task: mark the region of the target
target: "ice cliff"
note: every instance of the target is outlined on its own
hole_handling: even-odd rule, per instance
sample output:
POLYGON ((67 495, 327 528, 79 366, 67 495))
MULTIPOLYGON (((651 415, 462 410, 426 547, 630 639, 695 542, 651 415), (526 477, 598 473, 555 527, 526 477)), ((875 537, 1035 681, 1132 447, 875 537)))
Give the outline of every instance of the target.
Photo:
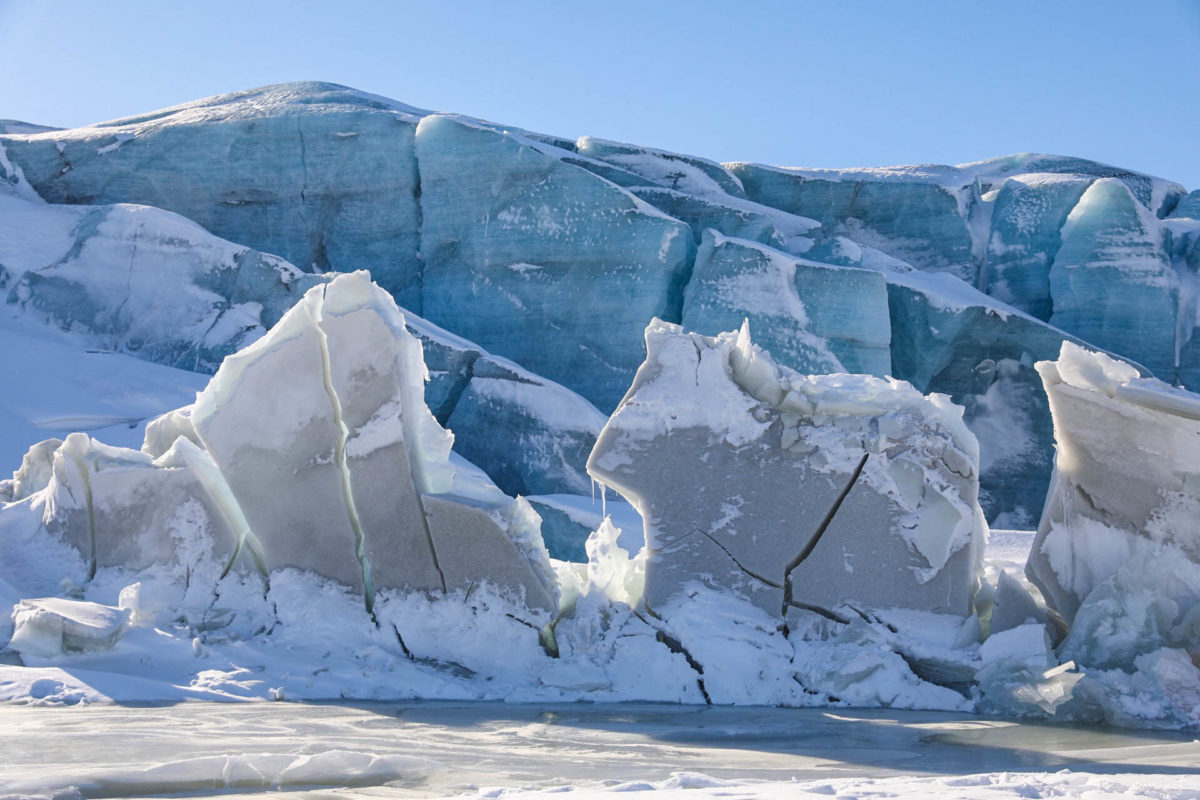
MULTIPOLYGON (((739 325, 743 314, 781 363, 804 372, 845 370, 906 379, 923 391, 946 392, 968 409, 967 420, 982 442, 982 502, 990 520, 1032 525, 1049 479, 1050 417, 1032 368, 1069 338, 1117 353, 1156 375, 1194 388, 1195 258, 1183 189, 1174 183, 1079 159, 1025 154, 966 165, 847 170, 809 170, 728 163, 587 137, 572 140, 418 108, 331 84, 283 84, 215 97, 136 117, 67 130, 9 126, 0 136, 0 167, 11 181, 57 205, 144 204, 175 212, 249 251, 235 285, 211 286, 221 269, 198 283, 228 307, 222 325, 134 337, 96 288, 82 288, 58 253, 22 268, 28 283, 8 299, 42 307, 61 321, 83 319, 151 360, 213 368, 222 354, 210 341, 255 326, 255 302, 266 326, 298 295, 269 291, 287 269, 261 253, 279 254, 303 274, 366 268, 410 312, 581 396, 606 414, 615 407, 641 361, 641 331, 654 316, 708 335, 739 325), (993 434, 1003 424, 1020 430, 1008 440, 993 434), (862 270, 885 275, 886 308, 879 281, 862 270)), ((578 459, 569 476, 537 491, 577 493, 578 459)), ((196 298, 188 317, 211 318, 213 301, 196 298)))

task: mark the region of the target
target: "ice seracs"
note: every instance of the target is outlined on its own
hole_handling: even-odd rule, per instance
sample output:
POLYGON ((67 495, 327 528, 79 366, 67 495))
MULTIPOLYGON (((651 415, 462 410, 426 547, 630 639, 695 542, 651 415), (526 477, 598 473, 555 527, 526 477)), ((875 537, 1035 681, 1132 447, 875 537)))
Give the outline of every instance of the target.
POLYGON ((775 616, 803 610, 846 621, 844 606, 870 608, 899 606, 969 616, 985 527, 978 503, 977 445, 956 408, 943 396, 924 397, 905 383, 855 375, 805 376, 778 366, 750 341, 748 327, 713 338, 684 332, 681 327, 655 320, 646 330, 647 356, 627 394, 599 438, 588 463, 590 473, 628 499, 644 517, 647 548, 645 602, 651 609, 663 606, 693 582, 740 596, 775 616))

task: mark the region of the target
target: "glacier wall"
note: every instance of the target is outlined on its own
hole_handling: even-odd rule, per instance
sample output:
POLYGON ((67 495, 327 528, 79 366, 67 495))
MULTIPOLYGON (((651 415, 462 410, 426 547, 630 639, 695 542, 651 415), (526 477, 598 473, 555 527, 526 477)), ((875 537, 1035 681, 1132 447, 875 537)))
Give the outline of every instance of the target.
MULTIPOLYGON (((1050 477, 1050 416, 1033 363, 1054 356, 1064 339, 1102 347, 1171 382, 1200 387, 1195 342, 1197 266, 1194 201, 1175 183, 1076 158, 1022 154, 966 165, 811 171, 710 160, 587 137, 570 139, 419 109, 329 83, 286 84, 211 98, 153 113, 71 130, 23 130, 0 133, 0 171, 57 205, 140 203, 173 211, 256 253, 277 253, 305 274, 367 268, 404 308, 543 379, 562 386, 605 415, 614 409, 641 362, 641 331, 654 316, 711 335, 750 319, 757 336, 787 366, 803 371, 847 370, 891 376, 953 396, 982 442, 982 499, 989 518, 1010 525, 1032 525, 1050 477), (882 274, 888 303, 882 306, 879 280, 860 271, 882 274)), ((473 452, 496 480, 548 494, 580 491, 581 460, 596 426, 558 436, 558 454, 541 460, 561 478, 540 479, 473 452)), ((77 317, 91 299, 43 282, 8 297, 77 317)), ((461 379, 430 383, 450 400, 466 397, 461 419, 482 402, 483 379, 461 396, 461 379)), ((242 270, 255 287, 270 276, 256 254, 242 270)), ((28 285, 53 276, 44 263, 25 270, 28 285)), ((172 357, 150 348, 140 354, 158 361, 172 357)))

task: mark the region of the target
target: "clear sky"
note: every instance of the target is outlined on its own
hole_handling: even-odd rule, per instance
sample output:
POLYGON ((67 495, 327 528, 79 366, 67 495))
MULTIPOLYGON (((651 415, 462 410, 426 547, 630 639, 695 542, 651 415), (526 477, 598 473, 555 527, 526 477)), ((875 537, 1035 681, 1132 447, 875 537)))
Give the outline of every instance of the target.
POLYGON ((1193 189, 1200 186, 1200 0, 977 2, 973 0, 789 1, 559 2, 293 2, 168 2, 0 0, 0 117, 67 127, 137 113, 213 94, 283 81, 316 79, 342 83, 428 109, 455 111, 552 134, 598 136, 716 158, 804 166, 866 166, 905 163, 960 163, 1019 151, 1079 155, 1178 180, 1193 189))

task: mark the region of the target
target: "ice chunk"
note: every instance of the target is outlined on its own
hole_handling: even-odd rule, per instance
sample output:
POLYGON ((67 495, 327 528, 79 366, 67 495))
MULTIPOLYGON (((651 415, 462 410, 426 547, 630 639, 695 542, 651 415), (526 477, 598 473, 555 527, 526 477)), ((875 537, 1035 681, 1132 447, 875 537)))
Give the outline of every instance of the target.
POLYGON ((12 479, 0 482, 0 502, 17 502, 46 487, 52 476, 54 454, 62 444, 62 439, 51 438, 37 443, 30 447, 22 459, 21 467, 13 474, 12 479))
POLYGON ((539 608, 552 609, 555 596, 536 516, 526 504, 512 501, 487 480, 459 481, 450 458, 452 436, 436 422, 423 398, 425 371, 420 341, 412 335, 392 298, 361 272, 338 276, 325 286, 312 289, 261 341, 227 359, 190 412, 191 425, 219 467, 259 547, 268 572, 289 566, 318 573, 361 591, 370 610, 376 588, 446 591, 488 580, 539 608))
POLYGON ((424 317, 579 393, 605 411, 616 404, 637 363, 638 336, 651 316, 677 315, 694 248, 688 226, 658 212, 614 184, 563 160, 563 152, 528 138, 445 115, 431 115, 418 125, 416 148, 421 167, 421 190, 424 317), (580 309, 587 307, 587 318, 604 318, 604 326, 582 325, 580 309), (547 347, 544 338, 548 330, 556 331, 555 347, 547 347))
MULTIPOLYGON (((1065 342, 1057 362, 1039 362, 1054 421, 1056 442, 1055 476, 1027 567, 1028 576, 1039 586, 1049 603, 1070 622, 1087 597, 1134 557, 1141 557, 1154 546, 1162 559, 1180 558, 1200 563, 1200 530, 1197 526, 1197 512, 1200 508, 1200 397, 1157 381, 1138 377, 1137 369, 1109 357, 1065 342)), ((1156 589, 1173 602, 1183 600, 1177 582, 1163 581, 1156 589)), ((1153 587, 1156 581, 1149 576, 1147 585, 1153 587)))
POLYGON ((1062 242, 1049 273, 1053 310, 1050 322, 1098 347, 1130 357, 1165 379, 1174 376, 1176 360, 1176 316, 1178 308, 1179 280, 1165 253, 1161 223, 1133 197, 1127 186, 1115 179, 1101 179, 1090 186, 1071 212, 1062 230, 1062 242))
POLYGON ((694 581, 741 596, 776 616, 792 605, 828 611, 847 602, 870 607, 903 606, 968 615, 984 528, 976 499, 978 450, 959 413, 944 397, 924 397, 906 384, 861 375, 802 376, 778 365, 749 341, 747 329, 710 338, 656 320, 646 330, 647 357, 625 399, 602 433, 588 462, 591 474, 626 497, 643 515, 647 549, 645 602, 659 608, 694 581))
POLYGON ((776 250, 708 231, 704 235, 684 300, 683 325, 690 330, 710 334, 737 327, 748 318, 761 343, 778 362, 803 373, 850 372, 882 376, 891 373, 890 331, 886 282, 882 274, 869 270, 830 266, 784 255, 776 250))
POLYGON ((44 528, 72 545, 88 563, 93 574, 100 567, 119 566, 137 569, 180 561, 182 542, 199 539, 206 555, 224 566, 230 565, 240 550, 239 536, 195 469, 170 451, 156 462, 143 452, 107 446, 81 433, 71 434, 53 454, 51 477, 45 489, 33 498, 44 528))
POLYGON ((371 585, 443 589, 420 509, 419 492, 447 486, 449 436, 431 419, 422 399, 404 395, 423 392, 419 345, 407 332, 391 298, 392 326, 381 316, 379 302, 366 276, 357 272, 311 290, 261 341, 227 359, 195 404, 191 419, 199 436, 221 469, 263 550, 268 571, 287 566, 313 570, 371 595, 371 585), (282 381, 288 392, 277 391, 282 381))
POLYGON ((1031 595, 1019 582, 1004 571, 1000 571, 993 600, 989 626, 990 636, 1030 623, 1045 625, 1049 622, 1045 609, 1041 608, 1031 595))
POLYGON ((1020 716, 1038 716, 1053 715, 1058 708, 1073 698, 1075 688, 1084 676, 1071 661, 1058 666, 1045 626, 1031 622, 991 635, 980 647, 979 653, 983 664, 975 676, 981 695, 981 709, 988 712, 1020 716))
POLYGON ((26 657, 52 658, 64 653, 108 649, 119 639, 128 621, 129 613, 125 610, 94 603, 56 598, 22 599, 12 611, 14 630, 9 647, 26 657))

